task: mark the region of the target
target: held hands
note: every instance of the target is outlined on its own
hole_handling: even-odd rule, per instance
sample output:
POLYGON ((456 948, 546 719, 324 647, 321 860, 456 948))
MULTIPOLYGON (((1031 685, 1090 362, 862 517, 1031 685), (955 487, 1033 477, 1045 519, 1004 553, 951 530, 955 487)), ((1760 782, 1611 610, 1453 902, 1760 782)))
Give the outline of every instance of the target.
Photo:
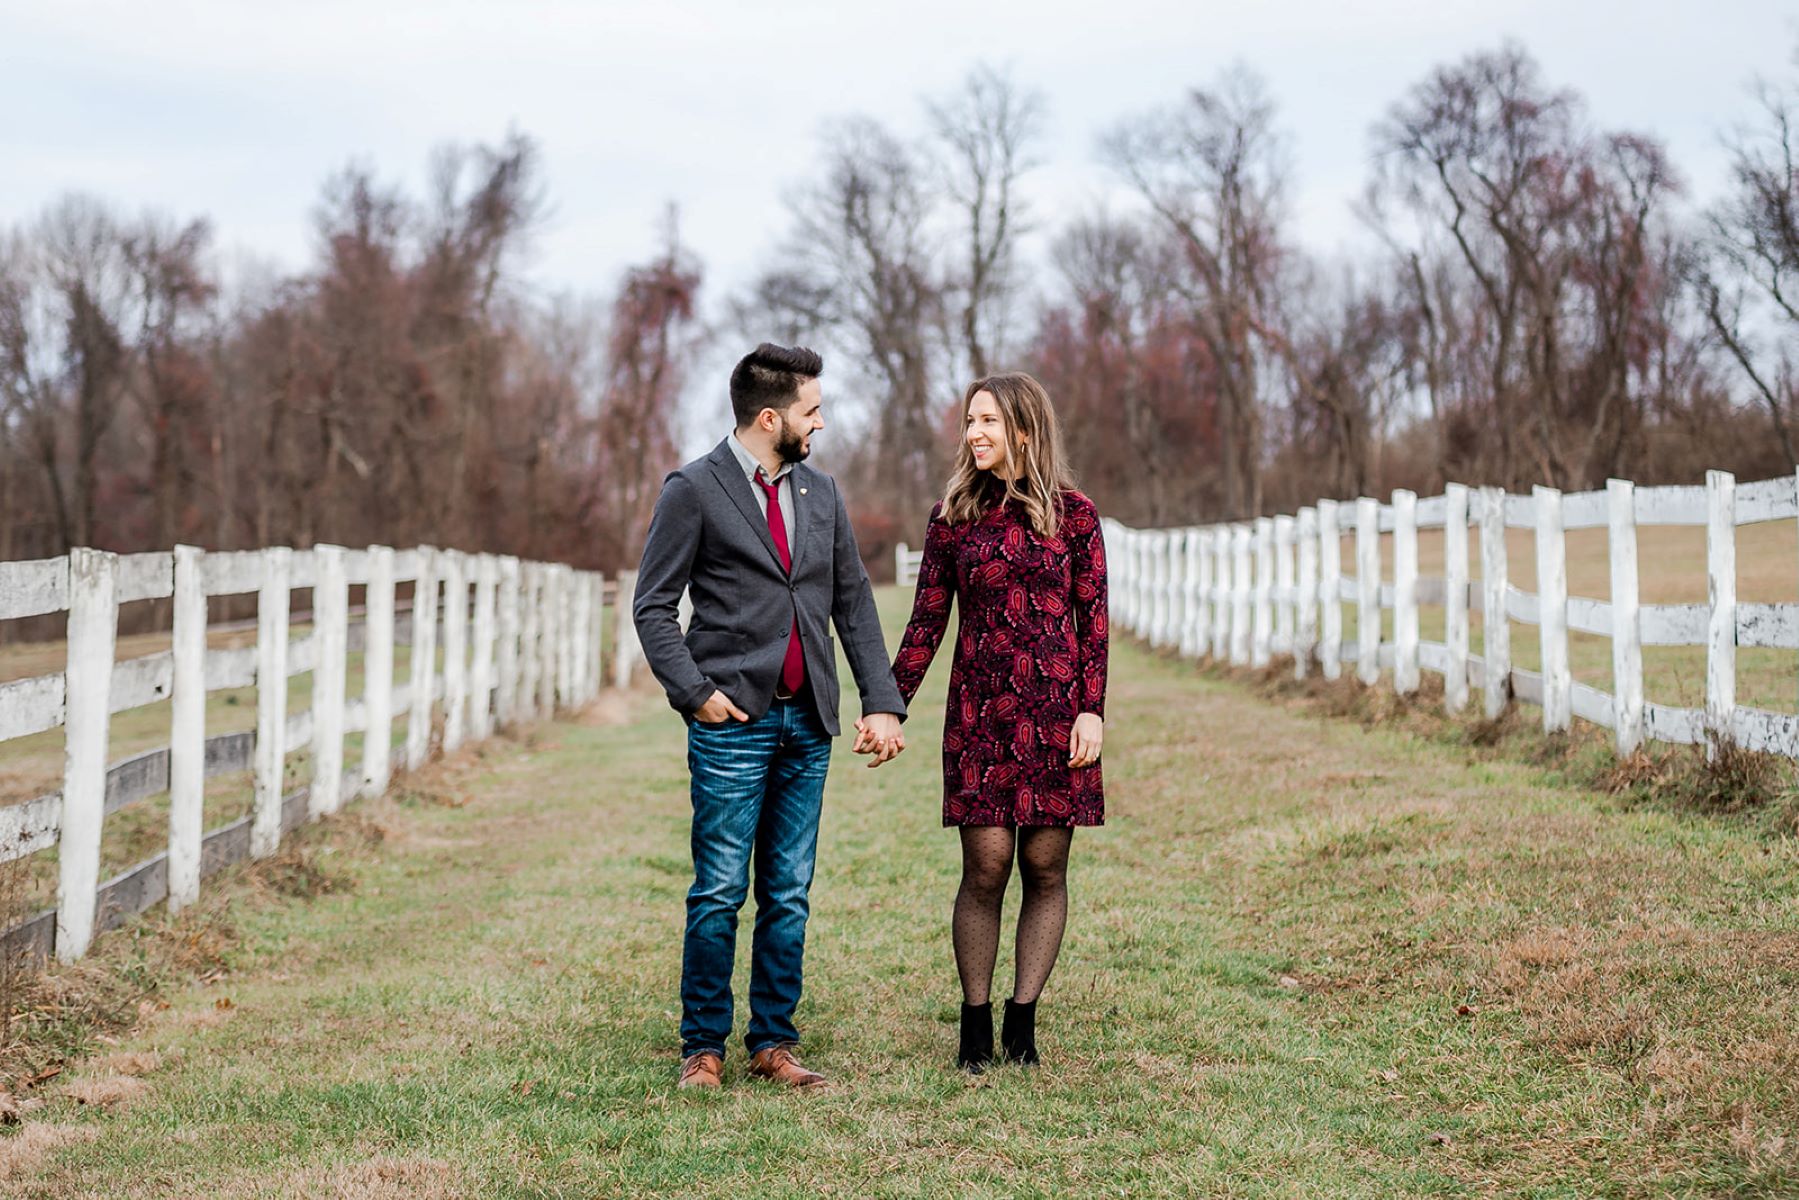
POLYGON ((734 719, 739 722, 747 722, 749 718, 748 714, 739 708, 721 690, 715 690, 709 698, 694 713, 695 719, 706 724, 723 724, 729 720, 734 719))
POLYGON ((1096 714, 1084 712, 1077 716, 1071 730, 1069 767, 1086 767, 1097 761, 1100 757, 1104 734, 1103 719, 1096 714))
POLYGON ((855 723, 857 735, 852 748, 854 753, 874 755, 867 767, 873 769, 894 758, 905 749, 905 742, 898 716, 886 713, 874 713, 866 715, 855 723))

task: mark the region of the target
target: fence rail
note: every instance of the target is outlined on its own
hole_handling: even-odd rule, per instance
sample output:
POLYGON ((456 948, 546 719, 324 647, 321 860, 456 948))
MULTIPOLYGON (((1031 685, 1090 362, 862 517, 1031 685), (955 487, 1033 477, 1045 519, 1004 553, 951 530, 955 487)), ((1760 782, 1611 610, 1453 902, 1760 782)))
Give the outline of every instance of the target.
POLYGON ((1799 604, 1743 603, 1737 599, 1736 529, 1741 525, 1799 518, 1799 474, 1739 485, 1729 473, 1711 471, 1704 486, 1644 486, 1615 478, 1602 490, 1570 494, 1538 486, 1528 496, 1450 483, 1442 495, 1423 499, 1401 489, 1387 502, 1322 500, 1293 514, 1199 527, 1142 531, 1106 521, 1114 620, 1120 627, 1185 656, 1263 667, 1276 655, 1291 655, 1296 678, 1315 670, 1335 679, 1349 663, 1363 683, 1374 684, 1386 670, 1397 693, 1415 692, 1423 669, 1444 677, 1444 708, 1459 713, 1478 692, 1488 717, 1497 717, 1515 700, 1540 706, 1545 731, 1566 730, 1574 716, 1613 729, 1618 755, 1629 755, 1649 739, 1673 743, 1732 744, 1799 758, 1799 715, 1737 705, 1735 652, 1739 646, 1799 649, 1799 604), (1644 604, 1639 601, 1638 527, 1647 525, 1696 526, 1706 529, 1708 598, 1704 604, 1644 604), (1702 646, 1706 649, 1705 705, 1695 708, 1661 705, 1644 699, 1644 646, 1702 646), (1572 529, 1605 529, 1609 542, 1610 599, 1569 595, 1565 533, 1572 529), (1570 630, 1606 637, 1613 643, 1610 692, 1573 680, 1569 660, 1570 630), (1533 531, 1538 591, 1526 593, 1508 580, 1506 529, 1533 531), (1541 670, 1520 669, 1511 658, 1509 622, 1538 627, 1541 670), (1420 529, 1444 530, 1444 576, 1428 579, 1417 574, 1420 529), (1422 604, 1444 607, 1444 641, 1420 641, 1418 615, 1422 604), (1356 640, 1343 643, 1342 603, 1356 606, 1356 640), (1470 654, 1471 614, 1482 614, 1483 654, 1470 654), (1341 574, 1342 538, 1353 537, 1355 574, 1341 574), (1382 574, 1380 535, 1392 535, 1391 575, 1382 574), (1471 534, 1478 533, 1479 578, 1470 577, 1471 534), (1384 612, 1393 613, 1391 638, 1384 637, 1384 612))
MULTIPOLYGON (((535 720, 594 698, 602 684, 602 630, 607 584, 601 575, 556 564, 422 546, 406 550, 323 546, 209 553, 183 545, 170 552, 122 555, 81 548, 55 559, 0 563, 0 620, 68 612, 67 658, 62 672, 0 683, 0 742, 63 727, 65 763, 61 790, 0 809, 0 864, 57 847, 57 905, 2 934, 8 947, 71 960, 83 956, 95 934, 165 898, 175 910, 196 902, 202 878, 238 859, 271 855, 292 827, 337 810, 348 798, 385 792, 393 775, 393 721, 406 720, 399 766, 415 770, 430 754, 434 703, 443 702, 442 747, 448 751, 512 722, 535 720), (116 810, 164 792, 169 794, 169 849, 107 880, 98 880, 103 820, 116 810), (173 599, 171 649, 119 662, 115 653, 119 605, 146 599, 173 599), (170 744, 108 763, 110 715, 165 699, 171 702, 170 744), (208 649, 207 597, 251 593, 258 594, 255 646, 208 649), (212 831, 202 829, 204 780, 248 768, 255 792, 249 815, 212 831), (256 729, 206 736, 206 693, 255 686, 256 729), (289 599, 293 589, 313 590, 312 631, 293 637, 289 599), (282 790, 287 754, 311 749, 312 779, 295 791, 282 790), (304 712, 287 712, 288 679, 311 672, 313 702, 304 712), (363 694, 346 695, 349 653, 363 652, 363 694), (345 737, 365 733, 360 763, 344 765, 345 737), (409 678, 394 679, 395 649, 411 647, 409 678), (364 586, 365 602, 354 620, 347 598, 352 585, 364 586), (396 584, 413 583, 411 606, 395 603, 396 584)), ((641 656, 627 603, 616 604, 611 682, 626 686, 641 656)), ((617 595, 629 597, 634 577, 627 571, 616 582, 617 595)))

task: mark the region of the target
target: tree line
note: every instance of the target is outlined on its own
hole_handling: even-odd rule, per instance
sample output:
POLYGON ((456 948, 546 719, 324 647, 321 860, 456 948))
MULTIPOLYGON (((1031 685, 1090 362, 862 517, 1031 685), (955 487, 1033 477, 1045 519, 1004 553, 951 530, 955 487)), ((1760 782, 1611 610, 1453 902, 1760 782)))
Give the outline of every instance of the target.
POLYGON ((698 338, 701 267, 679 241, 671 213, 659 247, 623 275, 610 297, 540 297, 521 284, 519 259, 543 213, 541 166, 530 139, 514 135, 498 146, 446 147, 432 157, 427 195, 415 197, 355 166, 327 181, 313 214, 315 261, 296 275, 250 270, 226 293, 208 221, 129 216, 92 197, 70 195, 0 238, 0 560, 55 555, 76 544, 132 551, 188 542, 217 549, 323 542, 445 545, 613 567, 630 555, 676 441, 675 406, 698 338))
POLYGON ((992 69, 978 69, 958 95, 926 105, 929 133, 913 143, 867 120, 844 122, 824 136, 828 172, 794 196, 792 237, 754 292, 753 313, 785 312, 790 331, 829 329, 866 365, 879 415, 859 447, 862 521, 904 540, 938 485, 959 383, 1001 365, 1028 368, 1046 382, 1066 422, 1079 476, 1105 512, 1150 526, 1240 518, 1405 486, 1432 493, 1445 482, 1587 489, 1620 475, 1646 482, 1695 481, 1709 467, 1760 477, 1794 469, 1799 375, 1799 170, 1795 165, 1799 78, 1757 84, 1727 145, 1730 170, 1725 194, 1702 207, 1653 133, 1599 127, 1574 89, 1552 86, 1526 48, 1512 42, 1436 68, 1401 92, 1369 133, 1371 172, 1354 207, 1374 252, 1328 260, 1305 249, 1293 216, 1289 143, 1265 81, 1240 65, 1157 110, 1120 118, 1102 137, 1097 153, 1135 203, 1079 216, 1049 231, 1044 267, 1027 278, 1019 246, 1033 219, 1025 204, 1041 132, 1042 98, 992 69))
POLYGON ((862 116, 834 120, 820 132, 815 169, 786 192, 788 228, 759 271, 702 317, 702 264, 679 240, 673 210, 654 249, 604 297, 545 297, 525 285, 520 261, 544 209, 543 167, 529 138, 438 151, 421 197, 352 166, 328 181, 314 209, 314 260, 298 274, 241 272, 224 285, 210 226, 70 196, 0 237, 0 559, 52 555, 78 543, 117 549, 425 542, 559 559, 607 571, 633 564, 661 476, 680 459, 680 397, 716 401, 722 389, 692 376, 702 353, 767 339, 820 346, 855 435, 825 442, 830 467, 848 474, 863 549, 878 572, 895 541, 915 541, 946 474, 963 385, 986 372, 1021 367, 1045 380, 1064 418, 1078 474, 1103 511, 1143 525, 1235 519, 1331 497, 1462 483, 1590 488, 1613 476, 1687 482, 1712 466, 1755 477, 1793 469, 1799 391, 1799 171, 1794 160, 1799 78, 1758 85, 1728 143, 1728 187, 1702 207, 1653 133, 1599 127, 1577 91, 1551 84, 1525 48, 1509 43, 1438 67, 1399 93, 1369 135, 1372 167, 1355 209, 1376 250, 1331 260, 1306 251, 1294 218, 1289 141, 1265 81, 1239 65, 1155 110, 1114 121, 1096 152, 1133 201, 1046 226, 1031 201, 1049 113, 1043 95, 987 65, 921 106, 916 134, 862 116))

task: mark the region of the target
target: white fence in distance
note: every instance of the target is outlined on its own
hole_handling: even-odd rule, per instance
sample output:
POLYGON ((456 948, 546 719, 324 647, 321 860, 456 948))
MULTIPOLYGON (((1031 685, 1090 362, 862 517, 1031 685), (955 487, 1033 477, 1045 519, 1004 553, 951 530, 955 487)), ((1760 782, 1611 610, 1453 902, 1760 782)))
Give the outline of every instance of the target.
POLYGON ((1335 679, 1349 663, 1364 683, 1375 684, 1385 669, 1398 693, 1415 692, 1423 669, 1443 676, 1445 709, 1460 713, 1477 690, 1488 717, 1498 717, 1514 698, 1540 707, 1545 731, 1567 730, 1574 716, 1613 729, 1617 754, 1629 755, 1647 740, 1714 746, 1723 740, 1753 750, 1799 758, 1799 715, 1737 705, 1736 652, 1739 646, 1799 649, 1799 603, 1739 603, 1736 588, 1736 530, 1739 525, 1799 518, 1799 474, 1739 485, 1729 473, 1710 471, 1703 486, 1643 486, 1614 478, 1604 490, 1566 494, 1539 485, 1528 496, 1450 483, 1442 495, 1423 499, 1395 490, 1389 502, 1321 500, 1295 514, 1200 527, 1142 531, 1106 521, 1113 620, 1119 627, 1182 656, 1264 667, 1276 655, 1291 655, 1296 678, 1316 669, 1335 679), (1640 604, 1636 530, 1643 525, 1699 526, 1706 530, 1708 603, 1640 604), (1644 700, 1643 646, 1704 646, 1706 663, 1704 707, 1688 709, 1644 700), (1565 530, 1608 529, 1611 597, 1608 601, 1568 595, 1565 530), (1611 691, 1572 680, 1569 663, 1570 630, 1608 637, 1613 645, 1611 691), (1484 654, 1469 653, 1472 612, 1493 613, 1540 629, 1541 671, 1518 668, 1511 660, 1508 620, 1484 621, 1484 654), (1526 593, 1508 581, 1506 529, 1534 531, 1538 592, 1526 593), (1418 530, 1444 530, 1444 577, 1418 575, 1418 530), (1424 603, 1445 607, 1445 640, 1420 641, 1418 613, 1424 603), (1341 537, 1355 536, 1355 574, 1340 574, 1341 537), (1342 601, 1356 605, 1357 640, 1342 641, 1342 601), (1380 535, 1393 534, 1391 576, 1381 574, 1380 535), (1470 580, 1470 534, 1477 531, 1482 578, 1470 580), (1393 612, 1393 637, 1383 638, 1383 611, 1393 612))
MULTIPOLYGON (((534 720, 592 699, 600 691, 604 579, 568 566, 424 547, 406 550, 323 546, 209 553, 193 547, 124 556, 82 547, 53 559, 0 563, 0 620, 68 612, 67 659, 62 672, 0 683, 0 743, 63 726, 65 764, 61 790, 0 809, 0 864, 58 846, 57 907, 3 934, 10 945, 77 959, 96 933, 166 897, 173 910, 197 901, 201 877, 238 858, 269 856, 289 828, 337 810, 347 798, 385 792, 392 774, 392 721, 407 719, 402 767, 416 769, 429 756, 433 701, 444 701, 443 749, 489 736, 497 725, 534 720), (98 879, 104 818, 114 810, 167 790, 170 798, 168 850, 103 883, 98 879), (171 649, 121 662, 115 656, 118 608, 124 602, 173 598, 171 649), (108 764, 110 715, 166 698, 172 707, 169 745, 108 764), (207 596, 258 593, 257 644, 234 650, 207 647, 207 596), (202 830, 203 781, 220 773, 252 769, 255 792, 249 816, 213 831, 202 830), (204 718, 208 691, 257 687, 256 730, 207 737, 204 718), (287 754, 309 747, 313 753, 312 781, 291 794, 281 791, 287 754), (313 589, 312 631, 296 639, 290 635, 290 590, 313 589), (287 713, 288 679, 313 672, 311 709, 287 713), (362 696, 346 696, 347 655, 364 651, 362 696), (410 678, 394 681, 394 650, 401 631, 411 645, 410 678), (352 623, 347 590, 355 583, 367 588, 362 621, 352 623), (365 732, 360 763, 344 767, 344 738, 365 732), (396 609, 395 584, 415 583, 411 614, 396 609), (445 667, 436 670, 440 627, 445 667)), ((641 655, 628 609, 634 574, 619 578, 612 682, 626 685, 641 655)))

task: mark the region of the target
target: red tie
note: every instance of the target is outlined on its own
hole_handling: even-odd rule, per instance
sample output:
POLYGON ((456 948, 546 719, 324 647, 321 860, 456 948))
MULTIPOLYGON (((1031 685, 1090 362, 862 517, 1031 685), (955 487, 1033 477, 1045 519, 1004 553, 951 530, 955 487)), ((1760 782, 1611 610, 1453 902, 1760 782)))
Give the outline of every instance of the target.
MULTIPOLYGON (((763 470, 759 468, 755 476, 756 485, 762 489, 767 499, 766 512, 769 531, 784 569, 791 572, 791 552, 789 547, 784 518, 778 499, 778 483, 766 484, 763 470)), ((805 668, 803 651, 796 613, 781 673, 781 683, 788 693, 796 695, 804 682, 805 668)))

